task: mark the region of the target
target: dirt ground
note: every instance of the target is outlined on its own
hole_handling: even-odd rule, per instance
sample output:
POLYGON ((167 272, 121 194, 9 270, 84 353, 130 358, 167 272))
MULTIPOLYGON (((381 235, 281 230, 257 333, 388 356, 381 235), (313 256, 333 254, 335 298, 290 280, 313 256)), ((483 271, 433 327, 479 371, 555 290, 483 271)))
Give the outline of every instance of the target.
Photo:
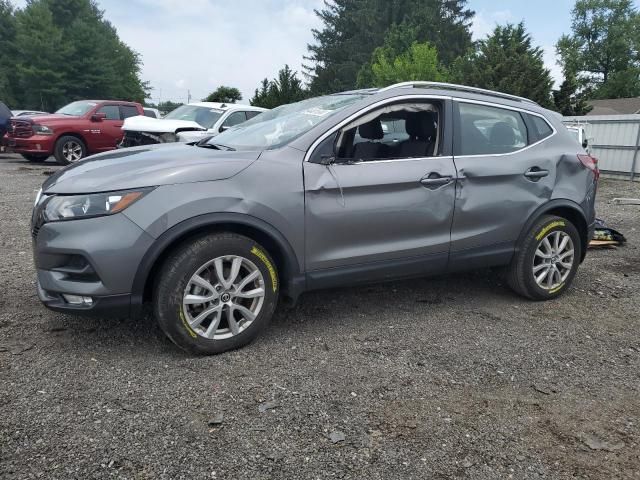
POLYGON ((19 157, 0 154, 0 479, 90 479, 99 478, 148 479, 389 479, 502 478, 603 479, 640 478, 640 206, 613 205, 613 197, 640 197, 640 183, 603 179, 598 200, 598 215, 629 238, 627 247, 589 252, 570 293, 555 301, 544 303, 527 302, 508 291, 497 273, 485 271, 447 277, 306 294, 294 309, 279 309, 269 330, 254 344, 235 352, 207 358, 189 358, 163 337, 151 317, 136 321, 116 318, 85 319, 44 310, 36 297, 28 221, 35 194, 47 174, 58 168, 54 163, 30 164, 19 157))

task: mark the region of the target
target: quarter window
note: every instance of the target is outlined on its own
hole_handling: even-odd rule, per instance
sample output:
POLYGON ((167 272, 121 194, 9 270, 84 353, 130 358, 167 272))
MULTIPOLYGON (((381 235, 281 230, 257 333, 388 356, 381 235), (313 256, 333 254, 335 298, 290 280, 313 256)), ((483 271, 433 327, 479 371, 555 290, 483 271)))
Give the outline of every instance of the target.
POLYGON ((116 105, 104 105, 95 113, 102 113, 106 114, 106 120, 121 120, 119 107, 116 105))
POLYGON ((527 143, 527 130, 522 116, 519 112, 496 107, 460 102, 459 107, 460 118, 456 144, 456 155, 486 155, 510 153, 525 147, 527 143))
POLYGON ((526 114, 530 122, 532 129, 530 137, 530 143, 535 143, 539 141, 552 135, 553 130, 549 124, 542 118, 538 116, 534 115, 526 114))

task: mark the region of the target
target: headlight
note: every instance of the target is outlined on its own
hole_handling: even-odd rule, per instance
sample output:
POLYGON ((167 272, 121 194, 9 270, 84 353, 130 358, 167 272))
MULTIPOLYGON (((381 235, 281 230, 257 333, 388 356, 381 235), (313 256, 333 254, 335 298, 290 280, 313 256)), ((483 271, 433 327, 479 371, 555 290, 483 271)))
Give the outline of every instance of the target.
POLYGON ((54 131, 50 128, 46 126, 38 124, 34 124, 32 127, 34 134, 45 135, 52 135, 54 131))
POLYGON ((48 200, 44 209, 44 215, 45 221, 56 221, 87 218, 110 215, 120 212, 141 198, 152 189, 150 188, 143 189, 76 195, 59 195, 53 196, 48 200))

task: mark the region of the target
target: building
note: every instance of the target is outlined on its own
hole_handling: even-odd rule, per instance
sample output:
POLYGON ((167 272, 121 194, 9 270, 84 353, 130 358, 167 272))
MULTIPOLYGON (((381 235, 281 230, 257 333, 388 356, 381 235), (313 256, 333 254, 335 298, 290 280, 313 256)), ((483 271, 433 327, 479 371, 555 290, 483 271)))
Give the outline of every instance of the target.
POLYGON ((621 115, 640 114, 640 97, 635 97, 631 98, 610 99, 592 100, 587 102, 593 109, 586 115, 591 116, 614 115, 621 115))

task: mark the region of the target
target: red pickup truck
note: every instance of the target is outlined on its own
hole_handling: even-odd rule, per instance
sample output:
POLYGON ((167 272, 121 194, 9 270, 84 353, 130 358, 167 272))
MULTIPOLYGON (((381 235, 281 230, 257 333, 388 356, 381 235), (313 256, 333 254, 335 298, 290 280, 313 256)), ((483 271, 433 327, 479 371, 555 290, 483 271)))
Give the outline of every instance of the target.
POLYGON ((124 119, 138 115, 144 115, 143 107, 139 103, 119 101, 84 100, 73 102, 50 115, 11 118, 4 141, 9 150, 20 154, 29 161, 43 161, 51 155, 54 155, 58 163, 64 165, 78 161, 88 155, 115 149, 123 135, 122 127, 124 119))

